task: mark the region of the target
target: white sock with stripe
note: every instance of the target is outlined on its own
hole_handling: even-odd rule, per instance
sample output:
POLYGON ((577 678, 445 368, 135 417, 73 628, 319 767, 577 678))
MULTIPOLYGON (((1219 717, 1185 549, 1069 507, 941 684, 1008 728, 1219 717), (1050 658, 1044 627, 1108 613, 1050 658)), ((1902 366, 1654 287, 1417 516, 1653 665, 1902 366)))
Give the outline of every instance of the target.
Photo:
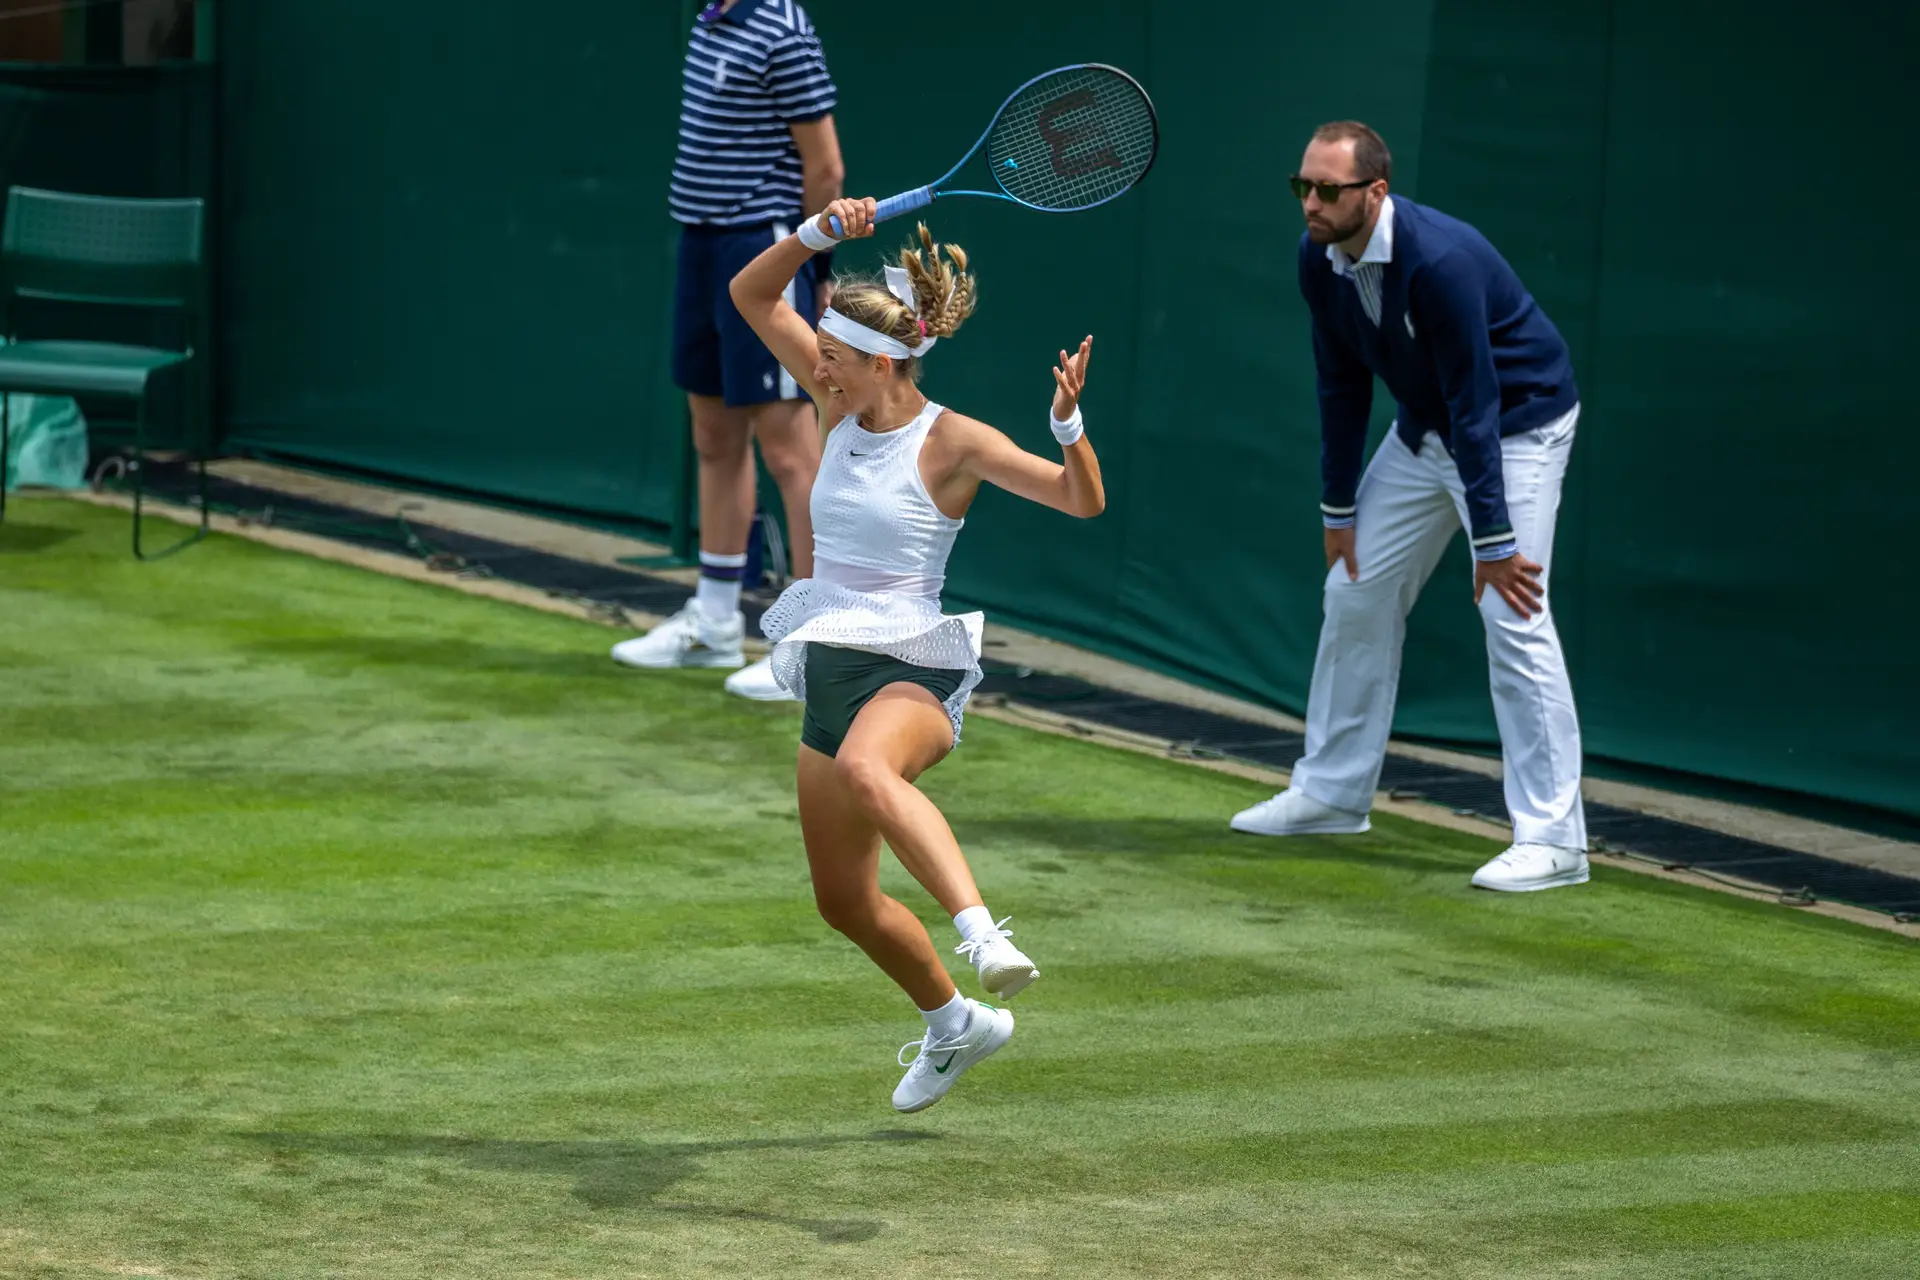
POLYGON ((715 622, 728 622, 739 610, 743 573, 747 560, 747 554, 718 554, 702 550, 699 554, 701 569, 696 598, 703 612, 715 622))

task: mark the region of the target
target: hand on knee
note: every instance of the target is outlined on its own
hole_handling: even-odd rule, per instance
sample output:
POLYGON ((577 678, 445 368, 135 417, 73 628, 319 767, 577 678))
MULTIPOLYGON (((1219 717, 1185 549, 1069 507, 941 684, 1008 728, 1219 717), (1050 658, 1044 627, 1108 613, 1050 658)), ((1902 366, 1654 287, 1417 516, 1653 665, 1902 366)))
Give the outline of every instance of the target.
POLYGON ((1548 616, 1548 601, 1543 591, 1536 610, 1530 617, 1522 617, 1500 593, 1490 588, 1483 592, 1477 606, 1485 624, 1489 630, 1499 629, 1517 633, 1524 633, 1538 628, 1548 616))

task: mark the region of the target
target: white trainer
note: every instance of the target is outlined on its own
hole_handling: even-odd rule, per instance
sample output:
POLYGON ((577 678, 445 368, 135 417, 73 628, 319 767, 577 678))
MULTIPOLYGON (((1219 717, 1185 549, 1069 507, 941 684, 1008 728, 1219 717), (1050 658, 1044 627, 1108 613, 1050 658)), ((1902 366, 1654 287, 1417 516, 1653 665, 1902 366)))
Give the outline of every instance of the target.
POLYGON ((1582 850, 1538 844, 1520 843, 1512 846, 1477 870, 1470 881, 1474 886, 1490 890, 1514 892, 1534 891, 1588 882, 1590 875, 1588 857, 1582 850))
POLYGON ((610 654, 616 662, 644 669, 691 668, 737 668, 743 665, 744 617, 737 611, 729 621, 716 622, 692 598, 678 613, 642 636, 614 645, 610 654))
POLYGON ((772 702, 797 700, 774 678, 770 657, 765 657, 728 676, 724 683, 725 692, 755 701, 772 702))
POLYGON ((1314 800, 1296 789, 1290 788, 1236 814, 1230 824, 1232 830, 1243 833, 1272 836, 1311 834, 1359 834, 1371 830, 1368 814, 1340 810, 1314 800))
POLYGON ((996 922, 992 933, 957 946, 955 952, 973 962, 983 988, 988 992, 1003 999, 1011 999, 1040 976, 1036 965, 1012 944, 1010 931, 1004 929, 1011 916, 996 922))
POLYGON ((964 1032, 948 1039, 936 1039, 930 1031, 923 1039, 903 1046, 897 1059, 909 1068, 893 1093, 893 1104, 897 1111, 910 1113, 926 1109, 942 1099, 962 1073, 1008 1043, 1015 1027, 1012 1013, 968 999, 969 1019, 964 1032), (918 1050, 909 1066, 905 1056, 908 1050, 918 1050))

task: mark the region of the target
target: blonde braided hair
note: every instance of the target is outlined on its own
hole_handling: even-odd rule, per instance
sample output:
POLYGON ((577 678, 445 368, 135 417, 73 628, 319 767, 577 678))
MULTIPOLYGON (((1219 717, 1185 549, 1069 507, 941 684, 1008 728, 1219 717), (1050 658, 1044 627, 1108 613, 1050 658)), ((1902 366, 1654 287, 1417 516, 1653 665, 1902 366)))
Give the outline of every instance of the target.
MULTIPOLYGON (((973 312, 977 297, 976 282, 968 270, 968 255, 959 246, 937 244, 925 224, 918 225, 918 245, 911 240, 900 253, 899 264, 908 272, 916 304, 911 310, 881 283, 866 277, 835 281, 832 308, 851 320, 892 337, 910 348, 918 348, 926 338, 950 338, 973 312)), ((916 358, 903 362, 909 375, 918 381, 922 362, 916 358)))
POLYGON ((943 246, 935 242, 925 224, 918 224, 918 238, 926 253, 910 242, 900 255, 900 265, 906 269, 912 283, 920 321, 925 323, 927 336, 938 338, 950 337, 972 312, 976 302, 976 285, 968 270, 968 255, 957 245, 943 246), (941 260, 941 249, 946 249, 947 262, 941 260))

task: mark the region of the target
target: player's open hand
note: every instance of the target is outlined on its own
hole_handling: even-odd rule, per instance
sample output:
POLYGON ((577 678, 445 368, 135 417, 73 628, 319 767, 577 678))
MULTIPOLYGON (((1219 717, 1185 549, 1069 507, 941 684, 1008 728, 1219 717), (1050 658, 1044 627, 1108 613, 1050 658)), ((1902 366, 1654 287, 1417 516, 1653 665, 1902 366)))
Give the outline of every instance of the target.
POLYGON ((1491 586, 1518 616, 1525 620, 1543 609, 1544 589, 1540 580, 1542 567, 1517 552, 1508 558, 1492 561, 1476 561, 1474 576, 1474 601, 1479 604, 1487 587, 1491 586))
POLYGON ((1070 419, 1076 408, 1084 387, 1090 355, 1092 338, 1084 338, 1076 353, 1071 356, 1064 350, 1059 352, 1059 363, 1053 372, 1056 382, 1056 391, 1053 401, 1052 413, 1056 421, 1065 422, 1070 419))
POLYGON ((868 237, 874 234, 877 218, 877 201, 870 198, 842 198, 834 200, 818 217, 817 225, 820 230, 838 240, 846 240, 868 237), (838 232, 834 225, 834 219, 838 219, 838 232))

